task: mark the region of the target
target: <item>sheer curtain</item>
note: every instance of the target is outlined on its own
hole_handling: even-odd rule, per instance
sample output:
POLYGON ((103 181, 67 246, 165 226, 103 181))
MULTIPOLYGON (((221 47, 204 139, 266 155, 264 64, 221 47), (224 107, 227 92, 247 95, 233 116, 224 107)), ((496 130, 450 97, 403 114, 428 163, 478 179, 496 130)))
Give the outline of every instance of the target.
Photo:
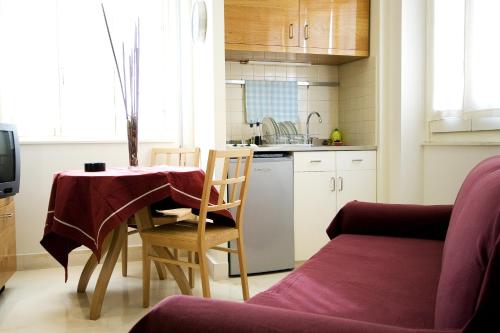
POLYGON ((500 11, 500 0, 433 0, 433 9, 432 88, 432 99, 433 119, 437 119, 449 117, 473 118, 479 116, 500 116, 500 84, 498 80, 500 76, 500 44, 497 39, 500 34, 500 21, 497 16, 500 11))
POLYGON ((126 125, 124 108, 111 50, 101 10, 101 1, 104 4, 117 54, 121 66, 123 41, 126 57, 132 44, 135 18, 140 17, 141 38, 139 128, 139 140, 177 141, 179 133, 180 91, 180 28, 179 7, 182 0, 0 0, 0 41, 3 49, 0 55, 0 109, 2 113, 2 121, 17 123, 21 138, 27 140, 63 139, 76 140, 110 140, 126 138, 126 125))

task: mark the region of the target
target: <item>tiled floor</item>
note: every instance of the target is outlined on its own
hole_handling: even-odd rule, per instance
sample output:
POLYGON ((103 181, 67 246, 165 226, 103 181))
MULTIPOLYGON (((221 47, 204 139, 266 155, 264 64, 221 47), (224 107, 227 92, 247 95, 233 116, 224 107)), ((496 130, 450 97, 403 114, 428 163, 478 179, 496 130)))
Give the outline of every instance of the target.
MULTIPOLYGON (((69 268, 69 277, 68 282, 64 284, 64 270, 60 268, 16 272, 13 278, 8 282, 5 290, 0 296, 0 332, 49 332, 53 333, 64 332, 126 332, 149 310, 142 308, 142 291, 141 268, 140 262, 130 262, 129 267, 129 276, 125 278, 121 276, 120 265, 116 267, 110 282, 101 313, 101 318, 96 321, 88 320, 90 299, 96 279, 95 273, 90 282, 87 293, 77 294, 76 288, 82 267, 74 266, 69 268)), ((238 277, 225 280, 217 281, 211 281, 212 298, 242 301, 240 281, 238 277)), ((170 274, 167 280, 161 281, 154 274, 151 286, 151 304, 155 304, 168 295, 181 294, 170 274)), ((278 273, 248 277, 249 281, 251 296, 266 289, 284 277, 288 273, 278 273)), ((201 286, 198 278, 193 294, 201 297, 201 286)))

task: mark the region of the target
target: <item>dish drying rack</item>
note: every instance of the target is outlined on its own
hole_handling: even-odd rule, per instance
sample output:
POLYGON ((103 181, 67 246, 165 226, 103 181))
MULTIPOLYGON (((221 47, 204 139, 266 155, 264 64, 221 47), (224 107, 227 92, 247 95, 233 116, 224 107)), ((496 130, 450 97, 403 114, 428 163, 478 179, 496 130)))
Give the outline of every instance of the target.
POLYGON ((306 135, 298 133, 297 129, 294 123, 290 121, 285 121, 278 123, 271 117, 265 117, 262 121, 262 140, 264 144, 303 144, 307 143, 306 135))

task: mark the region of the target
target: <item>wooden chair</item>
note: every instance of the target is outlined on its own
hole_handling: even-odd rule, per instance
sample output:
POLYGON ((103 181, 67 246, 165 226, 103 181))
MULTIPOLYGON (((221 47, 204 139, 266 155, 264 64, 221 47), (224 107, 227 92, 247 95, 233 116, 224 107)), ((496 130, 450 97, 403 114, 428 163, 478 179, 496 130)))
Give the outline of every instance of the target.
MULTIPOLYGON (((199 167, 200 161, 200 148, 196 147, 194 148, 152 148, 151 155, 151 166, 162 164, 170 165, 199 167), (164 156, 164 163, 158 163, 160 156, 164 156)), ((192 210, 189 208, 177 208, 163 211, 161 212, 166 216, 157 217, 153 217, 153 223, 156 225, 176 222, 189 219, 196 219, 195 215, 192 214, 192 210)))
POLYGON ((222 151, 210 150, 200 208, 199 219, 195 221, 185 221, 158 226, 150 229, 139 231, 143 241, 143 307, 149 307, 150 285, 150 271, 151 261, 175 264, 192 268, 199 269, 202 283, 203 296, 209 298, 210 292, 208 271, 206 254, 209 249, 213 249, 238 254, 240 268, 243 298, 247 300, 249 295, 245 255, 243 241, 243 214, 247 189, 248 176, 253 157, 253 152, 247 149, 242 150, 222 151), (192 256, 188 256, 188 262, 177 259, 168 259, 160 258, 151 251, 152 246, 156 246, 181 249, 197 253, 199 262, 193 262, 192 256), (208 212, 211 212, 231 208, 237 208, 235 218, 236 226, 224 226, 212 223, 205 223, 208 212), (223 160, 222 179, 213 180, 215 165, 218 159, 223 160), (218 203, 208 203, 212 186, 220 186, 218 203), (237 159, 234 172, 228 179, 229 163, 231 158, 237 159), (219 245, 230 241, 237 240, 237 249, 230 249, 219 245), (223 200, 228 186, 230 186, 230 196, 225 204, 223 200))
POLYGON ((200 148, 194 147, 196 148, 152 148, 151 155, 151 166, 160 164, 158 163, 159 157, 164 156, 165 163, 160 163, 162 164, 171 165, 186 166, 190 166, 199 167, 200 159, 200 148))
MULTIPOLYGON (((194 147, 196 148, 152 148, 151 155, 151 161, 150 166, 162 164, 170 165, 199 167, 200 159, 200 148, 194 147), (163 163, 158 163, 162 160, 161 158, 163 156, 163 163)), ((176 209, 166 210, 162 211, 165 216, 153 217, 153 223, 156 225, 172 223, 189 219, 196 219, 190 208, 178 208, 176 209)), ((128 237, 126 237, 122 249, 122 276, 127 276, 128 250, 128 237)), ((129 219, 128 226, 131 230, 127 232, 127 236, 138 233, 137 227, 133 219, 129 219)), ((162 268, 162 265, 155 263, 160 279, 164 279, 166 274, 166 270, 162 268)), ((178 252, 174 250, 174 256, 178 257, 178 252)), ((192 270, 188 276, 192 277, 192 270)), ((190 284, 194 283, 190 278, 190 284)))

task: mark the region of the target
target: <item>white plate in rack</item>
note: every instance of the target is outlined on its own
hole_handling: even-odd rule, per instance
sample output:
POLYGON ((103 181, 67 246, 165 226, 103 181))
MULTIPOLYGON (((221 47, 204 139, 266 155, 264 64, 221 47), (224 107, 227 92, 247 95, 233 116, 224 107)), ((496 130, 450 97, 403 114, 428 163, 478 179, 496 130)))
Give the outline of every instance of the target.
POLYGON ((274 138, 275 141, 278 137, 279 137, 280 133, 279 127, 276 122, 272 118, 268 117, 264 117, 262 121, 262 133, 265 138, 274 138))
POLYGON ((289 134, 293 135, 297 135, 298 133, 298 131, 294 123, 290 121, 286 121, 282 123, 286 126, 286 127, 289 133, 289 134))
POLYGON ((290 131, 288 125, 287 126, 286 122, 281 122, 280 124, 279 122, 280 133, 283 135, 287 135, 287 136, 289 135, 294 133, 290 133, 290 131))

